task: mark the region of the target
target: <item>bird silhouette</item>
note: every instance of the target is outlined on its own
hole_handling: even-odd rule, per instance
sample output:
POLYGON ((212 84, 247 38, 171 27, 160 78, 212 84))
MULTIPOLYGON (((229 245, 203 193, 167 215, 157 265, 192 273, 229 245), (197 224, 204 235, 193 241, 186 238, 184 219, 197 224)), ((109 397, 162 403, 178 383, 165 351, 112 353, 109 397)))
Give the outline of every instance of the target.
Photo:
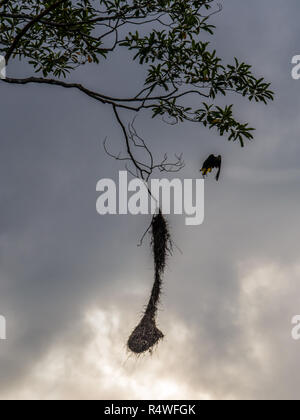
POLYGON ((215 178, 218 182, 219 178, 221 169, 222 159, 221 155, 217 156, 214 156, 212 153, 204 162, 201 169, 200 168, 200 173, 201 171, 204 178, 208 173, 212 172, 212 169, 217 168, 218 170, 215 178))

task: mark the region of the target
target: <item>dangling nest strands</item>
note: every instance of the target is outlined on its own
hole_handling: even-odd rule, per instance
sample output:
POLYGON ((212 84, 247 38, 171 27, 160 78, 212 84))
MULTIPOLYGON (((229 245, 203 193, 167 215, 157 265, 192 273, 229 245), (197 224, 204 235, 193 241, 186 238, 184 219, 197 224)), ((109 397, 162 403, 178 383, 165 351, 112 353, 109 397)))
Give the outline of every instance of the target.
POLYGON ((160 211, 158 214, 153 217, 151 225, 151 233, 152 237, 151 242, 154 260, 155 274, 153 287, 148 304, 143 317, 138 325, 134 330, 130 336, 127 344, 129 349, 134 353, 139 354, 152 350, 155 345, 164 337, 163 333, 156 327, 156 318, 162 287, 162 277, 165 271, 167 256, 172 253, 172 244, 167 222, 160 211))

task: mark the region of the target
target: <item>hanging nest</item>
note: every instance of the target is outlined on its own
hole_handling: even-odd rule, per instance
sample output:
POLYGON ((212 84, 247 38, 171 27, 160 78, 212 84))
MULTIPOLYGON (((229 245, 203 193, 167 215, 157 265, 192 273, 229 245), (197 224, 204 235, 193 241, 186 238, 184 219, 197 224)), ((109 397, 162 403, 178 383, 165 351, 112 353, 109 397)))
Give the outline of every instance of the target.
POLYGON ((127 345, 128 345, 129 350, 136 354, 141 354, 145 352, 150 351, 164 336, 162 332, 157 328, 156 324, 155 319, 152 318, 150 314, 145 313, 142 319, 138 325, 134 330, 129 338, 127 345))
POLYGON ((166 266, 167 255, 172 253, 172 245, 167 222, 159 210, 159 213, 153 217, 151 225, 151 243, 154 260, 155 275, 154 282, 150 298, 143 317, 138 325, 129 337, 127 345, 130 351, 136 354, 140 354, 152 350, 155 345, 164 337, 163 333, 156 327, 156 318, 162 287, 162 279, 166 266))

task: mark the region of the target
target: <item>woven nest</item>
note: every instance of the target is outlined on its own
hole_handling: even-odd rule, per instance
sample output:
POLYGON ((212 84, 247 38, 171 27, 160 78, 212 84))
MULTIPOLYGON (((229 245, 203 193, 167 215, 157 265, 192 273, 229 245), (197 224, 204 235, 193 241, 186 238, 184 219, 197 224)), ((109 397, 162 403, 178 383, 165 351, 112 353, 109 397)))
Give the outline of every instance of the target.
POLYGON ((171 253, 171 241, 167 223, 160 211, 159 214, 154 216, 151 224, 152 230, 152 237, 151 241, 155 270, 155 279, 149 301, 143 317, 138 325, 134 330, 130 336, 127 345, 129 349, 136 354, 140 354, 152 350, 155 345, 164 337, 163 333, 156 327, 156 318, 161 291, 162 283, 162 276, 164 272, 168 253, 171 253))

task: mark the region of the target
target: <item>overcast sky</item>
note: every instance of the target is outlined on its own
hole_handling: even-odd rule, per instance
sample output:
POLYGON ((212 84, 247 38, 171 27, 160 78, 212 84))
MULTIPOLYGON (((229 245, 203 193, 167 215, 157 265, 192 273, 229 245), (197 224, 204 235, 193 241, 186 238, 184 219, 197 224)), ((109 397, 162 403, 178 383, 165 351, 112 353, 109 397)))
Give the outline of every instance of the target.
MULTIPOLYGON (((0 85, 1 105, 0 180, 0 313, 7 318, 7 341, 0 341, 0 398, 125 398, 299 398, 300 343, 291 339, 291 318, 300 312, 299 214, 300 202, 299 134, 300 83, 291 78, 291 57, 300 53, 299 36, 299 1, 295 0, 226 0, 222 13, 212 18, 218 29, 212 43, 226 62, 232 62, 234 56, 253 65, 255 74, 270 80, 277 99, 268 106, 253 104, 235 97, 228 97, 228 103, 236 103, 236 116, 256 127, 255 140, 244 149, 205 129, 186 124, 172 127, 143 115, 136 122, 156 154, 184 152, 186 167, 179 176, 189 178, 198 177, 200 164, 210 153, 223 154, 224 167, 219 184, 212 178, 205 181, 205 223, 198 227, 186 227, 182 216, 170 217, 173 238, 180 249, 169 259, 159 317, 159 325, 166 337, 153 354, 137 359, 126 352, 126 340, 139 318, 153 282, 152 260, 148 241, 139 249, 137 244, 150 219, 143 216, 99 216, 96 212, 96 183, 101 178, 116 178, 123 166, 104 155, 101 142, 107 136, 114 151, 119 152, 123 147, 121 134, 113 119, 110 109, 73 91, 53 87, 0 85)), ((79 72, 75 78, 104 92, 136 92, 142 79, 142 69, 131 66, 125 50, 103 67, 92 66, 79 72)), ((12 64, 7 71, 8 76, 27 75, 31 72, 19 64, 12 64)))

